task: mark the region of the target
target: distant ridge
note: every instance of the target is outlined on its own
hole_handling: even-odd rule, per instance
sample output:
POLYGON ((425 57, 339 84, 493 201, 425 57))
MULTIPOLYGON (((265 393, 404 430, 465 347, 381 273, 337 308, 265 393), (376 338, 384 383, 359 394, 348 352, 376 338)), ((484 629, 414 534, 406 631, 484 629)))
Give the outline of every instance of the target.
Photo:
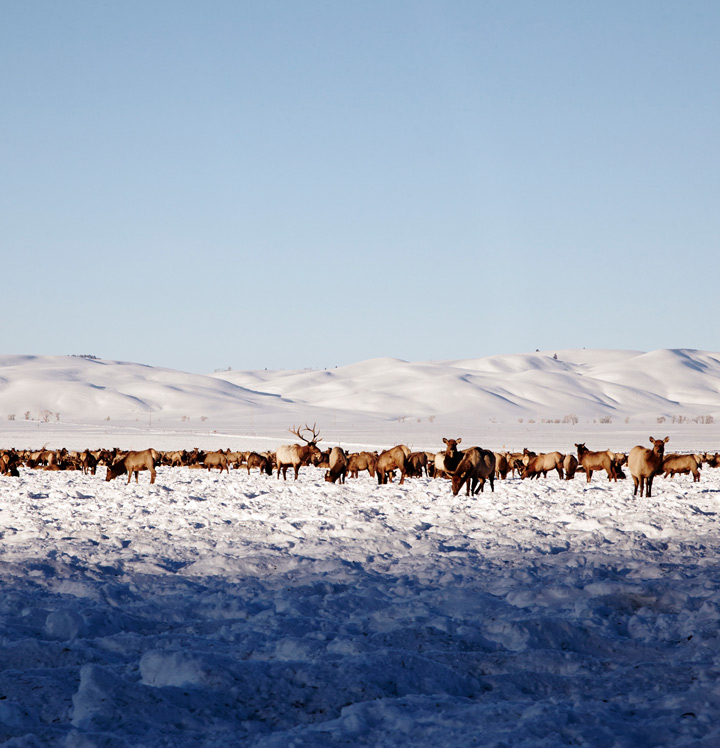
POLYGON ((666 349, 649 352, 581 349, 529 353, 437 362, 409 362, 393 358, 372 359, 329 370, 275 371, 225 371, 203 376, 147 365, 77 356, 0 355, 0 419, 36 419, 91 422, 140 420, 153 417, 171 419, 221 419, 246 418, 249 412, 284 420, 301 419, 314 410, 349 413, 368 420, 473 413, 502 422, 535 419, 646 417, 655 418, 720 418, 720 353, 683 349, 666 349))

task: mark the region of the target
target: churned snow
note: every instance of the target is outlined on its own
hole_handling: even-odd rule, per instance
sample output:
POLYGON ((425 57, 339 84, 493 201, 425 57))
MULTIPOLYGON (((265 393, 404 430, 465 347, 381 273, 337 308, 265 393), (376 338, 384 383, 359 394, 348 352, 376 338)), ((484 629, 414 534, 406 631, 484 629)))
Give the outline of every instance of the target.
MULTIPOLYGON (((298 482, 237 470, 224 474, 161 466, 155 484, 104 480, 104 467, 95 475, 22 469, 18 478, 0 476, 0 739, 7 747, 68 746, 250 746, 257 748, 344 746, 699 746, 720 746, 720 581, 718 529, 720 470, 704 468, 699 484, 686 476, 656 479, 652 498, 634 498, 630 479, 610 484, 603 476, 497 481, 494 493, 453 497, 448 482, 422 477, 379 487, 366 473, 342 486, 326 483, 319 468, 302 468, 298 482)), ((0 413, 17 414, 0 428, 3 446, 268 449, 292 440, 288 426, 315 419, 326 444, 381 446, 402 442, 440 451, 443 437, 463 437, 462 446, 573 451, 575 442, 620 451, 669 434, 668 450, 720 450, 717 426, 687 419, 719 413, 718 354, 693 352, 560 352, 437 364, 373 361, 331 372, 233 373, 204 377, 139 366, 60 357, 0 357, 0 413), (476 407, 432 414, 410 408, 439 396, 452 405, 457 387, 487 399, 503 391, 507 408, 480 418, 476 407), (537 411, 544 391, 562 414, 576 412, 577 422, 559 424, 537 411), (600 405, 622 394, 610 411, 600 405), (41 409, 61 416, 37 419, 41 409)))

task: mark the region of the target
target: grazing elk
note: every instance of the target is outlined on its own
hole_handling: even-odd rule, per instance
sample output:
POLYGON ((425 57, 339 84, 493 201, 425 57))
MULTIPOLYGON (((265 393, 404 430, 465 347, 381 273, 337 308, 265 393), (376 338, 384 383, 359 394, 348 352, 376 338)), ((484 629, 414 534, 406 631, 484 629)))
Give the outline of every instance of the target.
POLYGON ((654 448, 649 449, 639 445, 633 447, 628 456, 628 468, 634 483, 634 494, 636 497, 639 487, 641 498, 645 489, 645 497, 651 497, 653 477, 663 471, 664 446, 669 440, 669 436, 662 440, 649 437, 654 448))
POLYGON ((261 473, 265 473, 268 475, 272 475, 272 461, 269 455, 265 455, 254 452, 247 453, 246 461, 244 462, 249 476, 251 468, 258 468, 261 473))
POLYGON ((569 480, 573 479, 578 467, 578 460, 572 453, 567 453, 563 461, 563 467, 565 475, 565 479, 569 480))
POLYGON ((385 484, 392 481, 392 477, 395 469, 399 470, 401 474, 399 485, 403 485, 407 470, 407 459, 410 453, 409 448, 405 445, 398 445, 383 452, 378 456, 376 464, 376 472, 378 480, 378 484, 385 484))
POLYGON ((617 480, 615 465, 615 454, 609 450, 601 451, 592 451, 588 450, 584 443, 580 444, 575 444, 578 456, 578 461, 586 473, 586 482, 591 482, 592 474, 593 471, 605 470, 608 476, 608 480, 617 480))
POLYGON ((424 471, 427 475, 427 454, 424 452, 413 452, 408 456, 407 465, 407 473, 408 477, 422 477, 424 471))
POLYGON ((345 483, 348 465, 348 460, 344 451, 341 447, 335 446, 330 450, 329 459, 329 468, 325 476, 326 481, 334 483, 339 479, 341 484, 345 483))
POLYGON ((676 474, 685 474, 692 473, 693 477, 693 482, 700 482, 700 468, 701 460, 696 455, 690 454, 685 455, 677 454, 670 454, 664 456, 662 465, 663 477, 672 476, 676 474))
POLYGON ((713 453, 715 454, 704 453, 702 456, 703 461, 708 467, 715 468, 720 467, 720 453, 713 453))
POLYGON ((464 452, 462 458, 452 474, 452 494, 457 496, 463 485, 466 484, 466 496, 475 495, 478 490, 484 491, 485 480, 489 480, 492 492, 494 492, 495 456, 493 452, 476 447, 472 447, 464 452))
POLYGON ((280 446, 276 452, 277 476, 279 480, 281 471, 285 480, 288 467, 293 467, 296 481, 298 477, 300 467, 310 464, 313 456, 320 453, 317 443, 321 440, 314 423, 312 429, 306 424, 304 429, 296 428, 288 429, 305 443, 304 445, 297 444, 280 446), (309 437, 303 436, 303 432, 311 432, 309 437))
POLYGON ((556 470, 561 480, 564 477, 563 468, 564 455, 556 451, 549 453, 540 453, 533 456, 528 452, 524 455, 522 466, 520 469, 521 478, 533 478, 538 479, 541 474, 546 477, 548 471, 556 470))
POLYGON ((507 453, 499 453, 495 452, 495 475, 496 479, 501 479, 505 480, 510 470, 507 453))
POLYGON ((150 471, 151 477, 150 484, 155 483, 156 473, 155 467, 159 456, 157 451, 153 449, 148 449, 141 451, 130 451, 124 456, 119 457, 111 464, 107 467, 106 482, 126 473, 128 473, 128 485, 134 472, 136 479, 136 483, 139 483, 139 472, 146 469, 150 471))

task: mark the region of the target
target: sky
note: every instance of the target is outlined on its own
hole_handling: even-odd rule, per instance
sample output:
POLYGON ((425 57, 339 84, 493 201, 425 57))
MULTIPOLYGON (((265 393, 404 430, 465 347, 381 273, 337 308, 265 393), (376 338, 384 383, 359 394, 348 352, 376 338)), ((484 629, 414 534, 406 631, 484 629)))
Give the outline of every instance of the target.
POLYGON ((272 0, 265 2, 160 0, 0 1, 0 255, 2 259, 2 353, 83 354, 201 373, 222 369, 328 368, 386 355, 417 362, 571 348, 716 350, 720 183, 720 5, 713 0, 610 2, 374 1, 355 3, 272 0))

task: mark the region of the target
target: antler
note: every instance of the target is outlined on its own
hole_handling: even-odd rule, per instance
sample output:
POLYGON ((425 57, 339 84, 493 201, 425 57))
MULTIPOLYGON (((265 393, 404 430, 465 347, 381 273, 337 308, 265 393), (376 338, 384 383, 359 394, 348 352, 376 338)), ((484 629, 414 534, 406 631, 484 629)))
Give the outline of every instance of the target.
POLYGON ((320 441, 319 434, 316 427, 316 422, 311 429, 306 423, 304 428, 302 431, 310 431, 312 435, 312 439, 308 439, 302 435, 299 425, 297 428, 293 426, 289 431, 308 444, 313 445, 320 441))

